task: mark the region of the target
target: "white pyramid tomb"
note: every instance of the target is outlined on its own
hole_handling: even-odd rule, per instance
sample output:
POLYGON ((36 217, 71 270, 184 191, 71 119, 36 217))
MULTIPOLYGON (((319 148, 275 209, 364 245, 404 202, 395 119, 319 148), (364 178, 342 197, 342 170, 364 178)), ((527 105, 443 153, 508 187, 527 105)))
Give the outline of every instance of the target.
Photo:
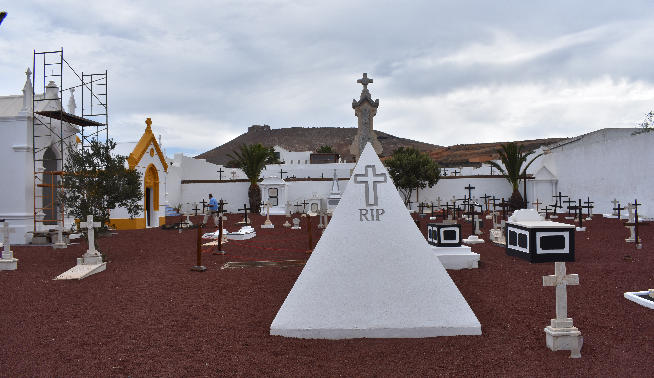
POLYGON ((386 169, 368 142, 362 154, 332 219, 272 323, 269 334, 290 337, 332 339, 359 338, 414 338, 462 335, 481 335, 481 324, 416 226, 403 203, 386 169))

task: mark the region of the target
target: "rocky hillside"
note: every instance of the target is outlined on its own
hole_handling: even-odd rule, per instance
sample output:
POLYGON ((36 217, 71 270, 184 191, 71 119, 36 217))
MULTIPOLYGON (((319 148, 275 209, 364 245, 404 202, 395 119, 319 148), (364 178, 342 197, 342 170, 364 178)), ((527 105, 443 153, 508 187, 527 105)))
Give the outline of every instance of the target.
MULTIPOLYGON (((478 166, 483 162, 500 158, 496 151, 500 148, 500 145, 507 142, 496 142, 494 143, 463 144, 446 147, 438 147, 430 152, 430 156, 442 167, 478 166)), ((550 138, 546 139, 537 139, 531 140, 515 141, 527 151, 531 151, 542 145, 549 145, 560 141, 566 138, 550 138)))
MULTIPOLYGON (((203 159, 216 164, 226 164, 230 159, 226 156, 243 144, 261 143, 266 146, 273 146, 278 145, 290 151, 314 151, 321 146, 326 145, 331 146, 333 150, 349 161, 353 161, 353 157, 348 150, 358 129, 354 128, 321 127, 313 128, 296 127, 277 129, 272 129, 268 126, 254 125, 248 128, 248 132, 220 146, 196 156, 196 158, 203 159)), ((383 147, 382 156, 388 156, 396 149, 400 147, 414 147, 425 152, 440 148, 440 146, 397 137, 380 131, 375 131, 383 147)))

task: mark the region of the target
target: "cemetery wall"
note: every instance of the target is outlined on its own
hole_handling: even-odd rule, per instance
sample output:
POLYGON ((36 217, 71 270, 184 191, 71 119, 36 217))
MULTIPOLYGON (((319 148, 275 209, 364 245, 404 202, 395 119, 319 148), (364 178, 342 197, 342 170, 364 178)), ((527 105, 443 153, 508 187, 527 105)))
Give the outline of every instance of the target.
POLYGON ((557 148, 553 148, 550 153, 538 159, 529 170, 535 172, 542 166, 547 167, 559 181, 556 190, 575 199, 581 198, 585 201, 588 196, 594 203, 593 213, 610 213, 613 206, 610 201, 617 197, 623 207, 636 199, 644 205, 639 208, 639 214, 646 216, 654 216, 654 180, 651 174, 654 170, 654 150, 650 147, 654 145, 654 132, 632 135, 634 129, 603 129, 581 137, 575 141, 557 148))

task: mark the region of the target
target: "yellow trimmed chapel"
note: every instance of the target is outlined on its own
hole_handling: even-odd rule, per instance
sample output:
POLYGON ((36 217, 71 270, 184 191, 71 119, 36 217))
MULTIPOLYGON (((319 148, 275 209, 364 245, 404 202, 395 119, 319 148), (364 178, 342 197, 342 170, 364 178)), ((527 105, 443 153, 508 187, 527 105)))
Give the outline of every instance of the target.
POLYGON ((110 213, 110 225, 118 229, 140 229, 152 227, 157 227, 165 222, 165 209, 163 205, 165 193, 165 183, 168 167, 161 149, 151 128, 152 120, 148 117, 145 122, 146 128, 144 133, 129 156, 127 160, 130 169, 134 169, 142 174, 143 206, 144 211, 131 219, 126 209, 122 208, 112 209, 110 213))

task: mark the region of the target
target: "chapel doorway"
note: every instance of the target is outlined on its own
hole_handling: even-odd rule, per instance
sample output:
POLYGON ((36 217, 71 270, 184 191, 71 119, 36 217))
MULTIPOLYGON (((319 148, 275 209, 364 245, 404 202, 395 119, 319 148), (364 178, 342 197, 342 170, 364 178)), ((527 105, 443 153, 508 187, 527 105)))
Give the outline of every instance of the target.
POLYGON ((159 206, 159 182, 157 170, 154 165, 150 164, 147 169, 144 176, 144 212, 146 227, 158 227, 157 217, 159 206))

